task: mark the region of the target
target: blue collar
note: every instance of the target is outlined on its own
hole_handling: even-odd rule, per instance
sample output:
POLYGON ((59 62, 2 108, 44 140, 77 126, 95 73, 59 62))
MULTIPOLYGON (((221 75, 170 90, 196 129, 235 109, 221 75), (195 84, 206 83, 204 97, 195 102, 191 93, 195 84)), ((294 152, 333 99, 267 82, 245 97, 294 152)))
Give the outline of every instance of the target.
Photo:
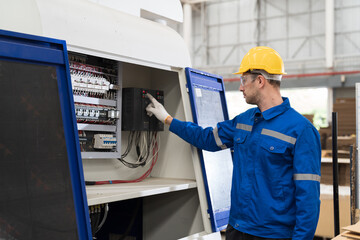
POLYGON ((261 113, 260 109, 258 108, 254 111, 254 115, 253 115, 252 119, 256 117, 255 116, 261 115, 263 116, 265 120, 269 120, 283 113, 289 109, 291 108, 290 103, 288 98, 284 97, 282 97, 283 101, 281 104, 271 108, 261 113))

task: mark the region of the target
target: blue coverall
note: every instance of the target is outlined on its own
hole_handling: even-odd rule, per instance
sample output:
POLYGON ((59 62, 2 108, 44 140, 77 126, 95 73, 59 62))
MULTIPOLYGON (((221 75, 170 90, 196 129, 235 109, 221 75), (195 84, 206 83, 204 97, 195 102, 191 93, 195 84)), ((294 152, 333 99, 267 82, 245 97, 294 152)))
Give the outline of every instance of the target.
POLYGON ((231 198, 231 206, 229 222, 235 229, 256 236, 270 238, 287 238, 307 240, 313 239, 318 220, 320 208, 320 177, 321 149, 319 133, 310 122, 291 107, 288 99, 283 97, 283 103, 263 112, 258 108, 252 108, 230 120, 218 123, 215 128, 209 127, 204 129, 191 122, 182 122, 174 118, 170 126, 170 130, 189 143, 199 148, 210 151, 215 151, 234 147, 233 169, 231 198))

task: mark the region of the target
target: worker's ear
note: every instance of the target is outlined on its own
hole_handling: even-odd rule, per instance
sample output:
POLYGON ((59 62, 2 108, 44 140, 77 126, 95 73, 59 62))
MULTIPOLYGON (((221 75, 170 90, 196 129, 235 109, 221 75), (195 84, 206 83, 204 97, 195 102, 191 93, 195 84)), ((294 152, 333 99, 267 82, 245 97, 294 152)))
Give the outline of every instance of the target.
POLYGON ((265 82, 268 81, 263 77, 265 76, 259 75, 258 75, 257 79, 259 88, 263 88, 265 86, 265 82))

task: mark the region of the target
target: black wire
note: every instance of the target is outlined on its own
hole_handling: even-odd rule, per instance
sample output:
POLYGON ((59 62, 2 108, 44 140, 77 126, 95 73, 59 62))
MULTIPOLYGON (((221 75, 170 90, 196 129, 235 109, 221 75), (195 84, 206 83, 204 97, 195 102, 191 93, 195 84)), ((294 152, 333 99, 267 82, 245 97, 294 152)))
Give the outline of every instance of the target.
POLYGON ((95 232, 94 221, 94 217, 93 212, 90 211, 90 219, 91 229, 92 235, 93 237, 95 232))
POLYGON ((147 149, 145 157, 144 164, 145 165, 150 155, 151 145, 152 145, 151 138, 151 133, 152 133, 149 129, 147 132, 147 149))
POLYGON ((136 131, 131 131, 129 134, 128 139, 128 143, 127 147, 125 151, 121 156, 122 157, 117 159, 124 164, 126 166, 130 168, 135 168, 139 166, 137 166, 132 163, 127 162, 124 158, 128 155, 132 148, 135 132, 136 131))
POLYGON ((141 166, 141 162, 140 164, 127 162, 127 161, 121 158, 118 158, 118 160, 124 164, 126 166, 130 168, 136 168, 140 166, 141 166))
POLYGON ((85 185, 96 185, 96 181, 85 181, 85 185))
POLYGON ((100 220, 101 218, 100 219, 102 211, 101 205, 100 207, 99 205, 99 209, 97 213, 96 214, 95 230, 93 236, 95 235, 99 227, 100 220))
POLYGON ((121 158, 125 158, 129 153, 130 152, 132 147, 133 139, 135 132, 133 131, 131 131, 128 137, 128 143, 127 147, 125 151, 121 156, 121 158))
POLYGON ((147 145, 146 152, 144 157, 140 157, 141 152, 140 139, 141 134, 140 132, 139 137, 136 142, 136 149, 137 155, 139 159, 140 165, 142 166, 146 165, 147 160, 148 160, 150 149, 151 143, 150 145, 150 141, 149 134, 150 136, 150 131, 147 131, 147 136, 145 136, 147 139, 147 145))
POLYGON ((141 132, 139 131, 135 131, 137 132, 132 131, 129 135, 128 140, 128 144, 124 154, 122 154, 121 158, 117 159, 127 167, 132 168, 136 168, 141 166, 145 166, 148 159, 150 155, 151 143, 150 141, 151 137, 151 132, 147 130, 147 142, 146 155, 143 157, 140 157, 140 156, 141 152, 140 145, 141 132), (138 157, 139 157, 139 163, 132 163, 125 160, 125 158, 129 153, 132 149, 133 141, 136 148, 136 152, 138 157))

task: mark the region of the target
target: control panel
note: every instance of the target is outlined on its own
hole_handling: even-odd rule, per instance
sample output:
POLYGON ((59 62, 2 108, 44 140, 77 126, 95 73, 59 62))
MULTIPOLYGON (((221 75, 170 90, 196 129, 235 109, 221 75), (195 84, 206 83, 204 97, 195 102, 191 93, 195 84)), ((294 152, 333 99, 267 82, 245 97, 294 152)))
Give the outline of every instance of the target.
POLYGON ((75 106, 75 112, 78 129, 80 146, 82 154, 82 158, 109 158, 118 157, 121 155, 118 143, 119 134, 117 130, 120 125, 119 95, 121 97, 121 88, 118 82, 117 67, 116 61, 75 53, 69 53, 70 72, 75 106))
POLYGON ((123 88, 122 105, 122 130, 127 131, 163 131, 164 127, 163 123, 154 116, 148 116, 145 109, 151 102, 146 96, 147 93, 151 94, 155 99, 162 104, 164 104, 164 92, 160 90, 153 90, 141 88, 123 88))

